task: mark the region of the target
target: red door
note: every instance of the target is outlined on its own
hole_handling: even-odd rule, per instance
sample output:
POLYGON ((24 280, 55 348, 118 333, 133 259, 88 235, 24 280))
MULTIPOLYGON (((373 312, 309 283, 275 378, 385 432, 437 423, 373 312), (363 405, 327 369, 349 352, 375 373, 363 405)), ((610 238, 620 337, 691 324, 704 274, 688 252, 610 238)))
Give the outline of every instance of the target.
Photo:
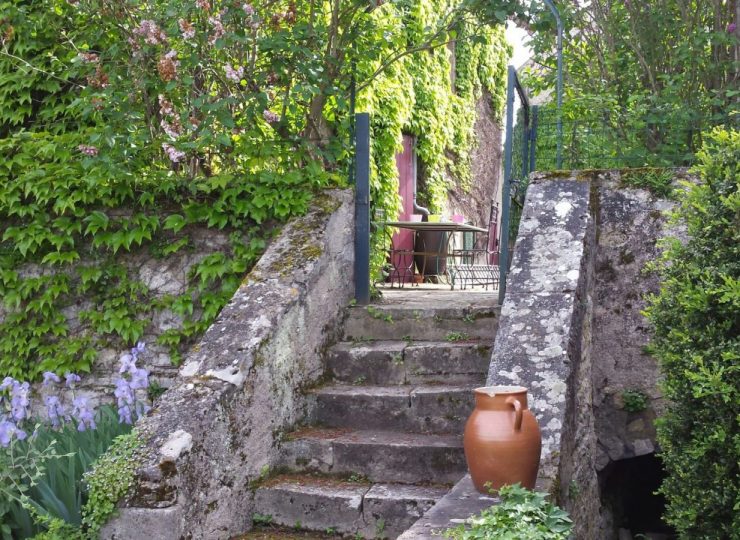
MULTIPOLYGON (((413 136, 403 134, 403 148, 401 152, 396 154, 396 162, 399 178, 399 193, 402 203, 402 210, 398 217, 398 221, 408 221, 414 212, 413 208, 415 175, 416 171, 415 164, 415 142, 413 136)), ((397 272, 401 282, 413 282, 413 258, 409 253, 413 252, 414 242, 414 235, 413 231, 401 229, 393 236, 393 245, 396 250, 404 250, 409 254, 398 254, 394 255, 392 263, 397 272)))

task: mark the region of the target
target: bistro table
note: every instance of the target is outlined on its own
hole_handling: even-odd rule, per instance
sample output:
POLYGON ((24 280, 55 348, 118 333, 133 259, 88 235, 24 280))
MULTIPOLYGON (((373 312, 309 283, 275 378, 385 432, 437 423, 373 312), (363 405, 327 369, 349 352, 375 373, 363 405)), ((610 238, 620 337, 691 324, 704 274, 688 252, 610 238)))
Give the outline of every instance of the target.
POLYGON ((486 229, 463 223, 444 222, 389 221, 376 224, 381 227, 404 229, 414 231, 415 235, 425 232, 437 232, 441 233, 438 246, 423 246, 423 250, 417 251, 417 241, 413 250, 396 248, 393 244, 393 236, 390 235, 389 263, 390 265, 389 278, 392 287, 396 281, 402 288, 405 282, 417 283, 416 276, 424 277, 427 263, 430 259, 437 262, 434 274, 444 273, 447 277, 453 290, 455 285, 455 276, 459 273, 457 268, 465 263, 465 250, 453 250, 455 233, 488 233, 486 229), (439 264, 440 259, 444 260, 442 269, 439 264))

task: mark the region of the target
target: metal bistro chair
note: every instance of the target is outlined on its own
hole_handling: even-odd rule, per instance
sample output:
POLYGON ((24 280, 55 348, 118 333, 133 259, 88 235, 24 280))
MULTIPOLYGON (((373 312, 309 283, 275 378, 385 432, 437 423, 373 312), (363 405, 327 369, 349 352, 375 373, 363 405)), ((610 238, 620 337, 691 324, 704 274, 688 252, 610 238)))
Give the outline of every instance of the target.
POLYGON ((490 209, 487 233, 475 236, 474 233, 464 233, 463 242, 463 249, 454 249, 451 258, 453 264, 448 265, 448 273, 452 290, 457 285, 463 290, 470 286, 484 286, 487 290, 490 285, 493 289, 498 287, 500 278, 498 262, 498 240, 497 236, 498 204, 492 201, 490 209))

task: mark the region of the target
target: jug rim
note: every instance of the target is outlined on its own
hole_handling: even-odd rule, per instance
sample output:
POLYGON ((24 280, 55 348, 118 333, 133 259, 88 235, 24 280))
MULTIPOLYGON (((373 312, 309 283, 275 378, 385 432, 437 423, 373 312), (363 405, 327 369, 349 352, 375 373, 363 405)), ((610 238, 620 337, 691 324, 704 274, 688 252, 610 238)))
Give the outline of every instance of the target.
POLYGON ((478 394, 484 394, 493 397, 496 395, 505 395, 525 393, 527 392, 527 388, 522 386, 512 385, 496 385, 492 386, 487 386, 475 388, 474 392, 478 394))

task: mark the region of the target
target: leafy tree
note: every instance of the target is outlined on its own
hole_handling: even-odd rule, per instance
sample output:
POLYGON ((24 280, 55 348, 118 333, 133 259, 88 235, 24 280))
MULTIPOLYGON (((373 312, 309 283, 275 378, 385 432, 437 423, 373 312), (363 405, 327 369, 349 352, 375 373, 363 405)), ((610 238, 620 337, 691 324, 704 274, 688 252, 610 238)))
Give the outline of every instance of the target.
MULTIPOLYGON (((719 123, 737 122, 739 73, 736 65, 740 54, 740 38, 735 1, 671 0, 613 2, 604 0, 558 3, 565 26, 564 53, 564 85, 565 159, 578 167, 607 167, 613 164, 634 166, 651 165, 680 165, 688 163, 701 144, 701 131, 719 123)), ((554 20, 542 5, 541 14, 533 19, 535 62, 527 82, 537 92, 554 86, 555 71, 554 20)), ((550 104, 543 113, 543 131, 554 132, 554 112, 550 104)), ((555 140, 547 135, 540 144, 552 146, 555 140)))
POLYGON ((688 242, 668 239, 663 256, 657 265, 662 281, 660 293, 652 298, 647 313, 653 328, 652 351, 659 360, 664 377, 662 388, 671 405, 658 423, 658 436, 667 477, 660 489, 668 501, 666 519, 684 538, 701 539, 736 538, 740 525, 740 394, 740 188, 740 131, 715 129, 705 139, 696 170, 702 183, 686 185, 673 219, 687 226, 688 242))

